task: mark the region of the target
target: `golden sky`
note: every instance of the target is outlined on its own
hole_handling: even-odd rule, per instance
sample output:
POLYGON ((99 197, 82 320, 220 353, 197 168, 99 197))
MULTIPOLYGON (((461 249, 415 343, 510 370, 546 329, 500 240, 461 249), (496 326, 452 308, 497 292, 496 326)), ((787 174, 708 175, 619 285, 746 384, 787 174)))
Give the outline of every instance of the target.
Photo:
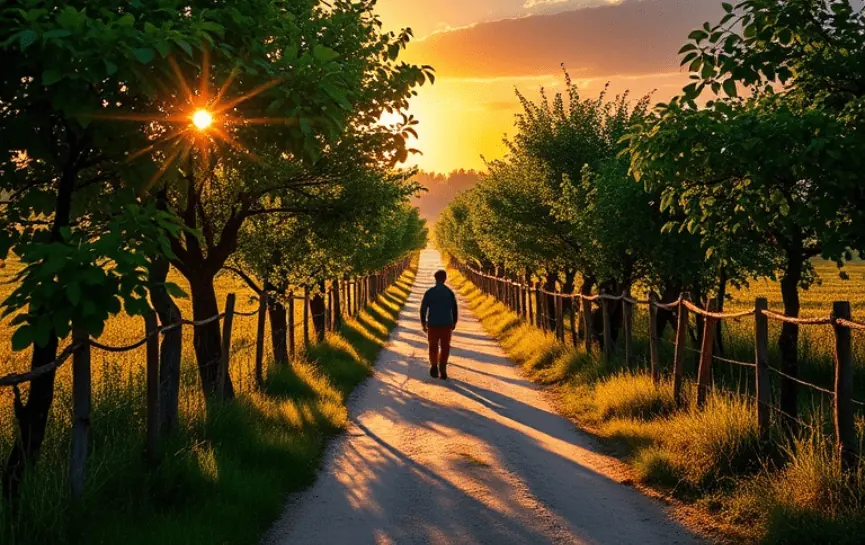
POLYGON ((492 160, 505 154, 502 137, 513 132, 513 117, 520 109, 514 91, 516 87, 533 100, 542 86, 551 94, 563 86, 562 62, 587 96, 596 96, 608 81, 613 94, 629 90, 635 98, 654 91, 656 101, 669 99, 687 83, 687 75, 679 70, 677 53, 690 31, 708 20, 715 22, 722 14, 719 0, 380 0, 378 9, 387 28, 412 27, 417 38, 406 53, 406 61, 435 66, 437 73, 436 85, 422 88, 411 109, 420 121, 420 141, 413 144, 424 152, 412 161, 425 170, 444 172, 459 168, 483 169, 482 155, 492 160))

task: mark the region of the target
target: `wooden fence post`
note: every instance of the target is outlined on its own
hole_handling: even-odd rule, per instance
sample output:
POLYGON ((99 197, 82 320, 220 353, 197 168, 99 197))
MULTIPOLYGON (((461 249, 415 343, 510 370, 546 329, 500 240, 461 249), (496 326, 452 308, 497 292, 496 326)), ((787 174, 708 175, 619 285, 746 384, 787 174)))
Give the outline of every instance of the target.
POLYGON ((295 329, 296 325, 295 314, 295 303, 294 292, 293 290, 289 292, 288 299, 288 339, 290 360, 294 361, 296 354, 296 333, 295 329))
POLYGON ((657 310, 656 305, 658 298, 654 292, 649 292, 649 299, 648 315, 649 319, 649 329, 648 333, 649 337, 650 363, 651 376, 655 385, 660 384, 660 359, 659 350, 660 340, 658 336, 657 319, 657 310))
POLYGON ((600 301, 602 314, 603 336, 603 359, 608 362, 611 361, 613 352, 612 339, 611 322, 609 308, 609 301, 602 298, 600 301))
POLYGON ((309 347, 310 343, 309 320, 309 308, 310 302, 309 291, 309 287, 305 285, 304 290, 303 315, 303 325, 304 347, 305 349, 309 347))
POLYGON ((623 321, 624 347, 624 354, 626 366, 630 367, 632 363, 633 350, 632 343, 633 315, 633 309, 632 304, 627 300, 630 296, 629 292, 625 292, 622 299, 623 321))
MULTIPOLYGON (((698 385, 696 402, 698 407, 704 407, 706 397, 711 379, 711 373, 713 358, 714 340, 717 320, 715 318, 705 317, 698 372, 698 385)), ((716 301, 709 302, 709 311, 714 313, 717 307, 716 301)))
POLYGON ((229 373, 231 342, 232 329, 234 314, 234 310, 236 297, 234 293, 230 293, 227 297, 226 302, 222 336, 222 347, 219 374, 218 391, 220 399, 225 399, 225 387, 229 373))
POLYGON ((153 312, 149 312, 145 317, 145 331, 147 336, 146 349, 146 452, 149 457, 154 457, 158 449, 160 430, 159 408, 160 404, 159 393, 159 367, 160 363, 159 348, 160 339, 158 334, 157 315, 153 312))
POLYGON ((579 314, 577 308, 577 303, 578 299, 575 299, 573 295, 571 295, 570 300, 571 315, 570 326, 570 330, 572 341, 573 346, 576 348, 578 345, 577 322, 579 314))
POLYGON ((556 329, 555 334, 556 338, 561 341, 564 340, 563 317, 563 305, 562 294, 559 287, 557 285, 554 300, 554 308, 556 329))
POLYGON ((326 331, 333 331, 333 319, 334 321, 333 312, 333 284, 331 284, 326 290, 327 295, 325 301, 325 318, 324 322, 326 331))
POLYGON ((534 282, 532 289, 532 296, 534 309, 535 327, 543 330, 542 310, 541 305, 541 297, 539 289, 539 282, 534 282))
POLYGON ((79 501, 83 498, 86 476, 86 470, 88 454, 88 443, 90 432, 90 421, 92 384, 89 334, 84 328, 76 328, 73 334, 73 342, 80 345, 73 355, 73 384, 72 388, 73 406, 73 425, 71 441, 70 472, 70 481, 72 497, 75 501, 79 501))
POLYGON ((687 343, 688 331, 688 309, 684 304, 684 294, 678 304, 678 316, 676 340, 674 360, 674 396, 678 407, 682 407, 685 403, 683 396, 683 377, 687 343))
POLYGON ((591 354, 592 350, 592 343, 591 312, 591 301, 585 297, 581 296, 580 298, 582 310, 583 324, 585 334, 584 337, 585 350, 587 354, 591 354))
POLYGON ((534 313, 534 306, 532 302, 532 291, 530 283, 526 285, 525 294, 527 305, 526 305, 528 313, 528 321, 532 326, 536 325, 534 313))
POLYGON ((768 309, 768 300, 764 298, 757 298, 755 304, 755 354, 756 376, 757 416, 758 428, 761 437, 767 437, 770 420, 770 397, 771 393, 768 363, 768 317, 762 312, 768 309))
MULTIPOLYGON (((835 358, 835 382, 834 386, 835 398, 834 416, 835 430, 843 470, 848 473, 856 467, 857 453, 856 429, 853 408, 853 364, 851 332, 849 328, 834 323, 836 343, 835 358)), ((833 318, 838 319, 851 320, 851 310, 850 303, 846 301, 833 303, 833 318)))
POLYGON ((255 370, 256 381, 260 389, 264 383, 263 362, 264 356, 265 332, 268 302, 268 295, 262 294, 259 299, 259 304, 256 337, 255 370))

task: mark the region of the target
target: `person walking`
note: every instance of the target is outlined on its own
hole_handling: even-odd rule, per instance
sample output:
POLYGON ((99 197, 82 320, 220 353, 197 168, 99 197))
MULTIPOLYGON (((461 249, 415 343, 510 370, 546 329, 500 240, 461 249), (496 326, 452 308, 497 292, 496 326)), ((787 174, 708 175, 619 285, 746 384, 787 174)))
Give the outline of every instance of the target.
POLYGON ((447 277, 446 271, 440 270, 434 274, 436 285, 425 292, 421 305, 421 322, 423 330, 428 335, 429 349, 430 377, 447 380, 447 367, 450 350, 452 334, 456 327, 458 319, 458 309, 456 297, 453 291, 445 284, 447 277))

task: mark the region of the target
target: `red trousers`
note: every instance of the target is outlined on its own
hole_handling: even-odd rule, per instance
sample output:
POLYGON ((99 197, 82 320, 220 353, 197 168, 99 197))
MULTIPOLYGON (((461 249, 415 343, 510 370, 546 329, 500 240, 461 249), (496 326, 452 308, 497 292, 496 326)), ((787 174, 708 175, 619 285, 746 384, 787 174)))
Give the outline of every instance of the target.
POLYGON ((449 326, 444 327, 428 327, 429 355, 430 367, 438 365, 443 368, 447 365, 449 356, 453 329, 449 326))

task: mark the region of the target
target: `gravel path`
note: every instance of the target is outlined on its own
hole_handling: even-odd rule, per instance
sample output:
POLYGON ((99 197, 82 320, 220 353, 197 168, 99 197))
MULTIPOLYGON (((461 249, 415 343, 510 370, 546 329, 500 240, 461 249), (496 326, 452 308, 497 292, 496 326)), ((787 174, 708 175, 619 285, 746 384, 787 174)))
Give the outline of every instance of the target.
POLYGON ((438 252, 429 249, 422 254, 417 282, 388 345, 379 356, 375 376, 361 386, 350 402, 352 423, 347 433, 332 443, 322 473, 313 487, 291 498, 284 515, 264 541, 278 545, 491 544, 669 544, 700 543, 698 539, 672 519, 662 505, 624 484, 620 463, 598 453, 592 439, 576 430, 572 423, 556 414, 541 391, 525 379, 465 307, 455 337, 447 383, 429 378, 425 343, 418 317, 420 300, 441 262, 438 252))

